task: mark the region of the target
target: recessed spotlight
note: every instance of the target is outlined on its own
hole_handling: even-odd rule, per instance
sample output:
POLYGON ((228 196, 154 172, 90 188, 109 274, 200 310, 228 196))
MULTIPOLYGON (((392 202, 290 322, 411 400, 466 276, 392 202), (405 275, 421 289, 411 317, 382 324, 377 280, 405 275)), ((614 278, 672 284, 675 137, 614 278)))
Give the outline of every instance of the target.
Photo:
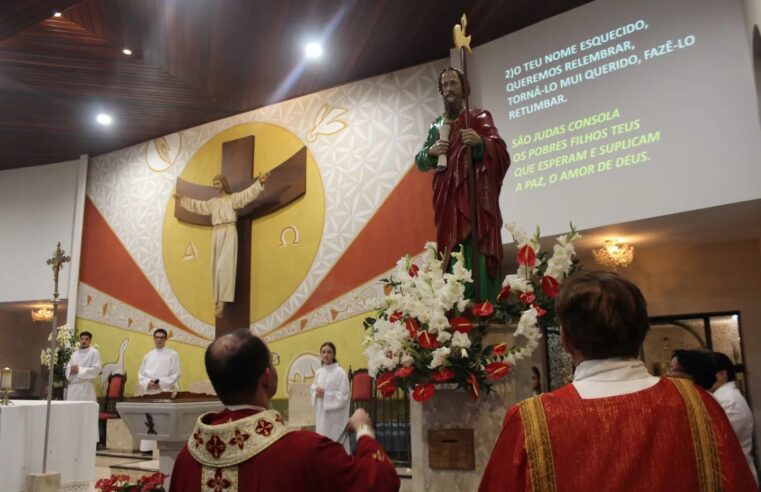
POLYGON ((112 122, 112 118, 109 114, 101 113, 96 116, 96 122, 100 124, 106 126, 110 125, 112 122))
POLYGON ((62 12, 58 11, 54 11, 52 16, 58 18, 62 16, 62 12))
POLYGON ((123 54, 128 56, 131 55, 132 55, 132 51, 130 49, 126 48, 125 47, 122 51, 123 54))
POLYGON ((309 42, 305 47, 305 53, 308 58, 315 59, 321 56, 323 52, 322 47, 320 43, 314 42, 309 42))

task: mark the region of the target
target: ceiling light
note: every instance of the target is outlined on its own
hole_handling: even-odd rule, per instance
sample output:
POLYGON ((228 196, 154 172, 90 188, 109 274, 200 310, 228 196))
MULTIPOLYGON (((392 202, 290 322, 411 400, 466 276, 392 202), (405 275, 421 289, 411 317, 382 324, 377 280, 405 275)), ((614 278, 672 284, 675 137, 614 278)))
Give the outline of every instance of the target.
POLYGON ((122 51, 123 54, 128 56, 131 55, 132 55, 132 51, 130 49, 126 48, 125 47, 122 51))
POLYGON ((634 253, 634 247, 617 239, 607 239, 603 247, 593 250, 594 259, 597 263, 611 268, 626 267, 632 262, 634 253))
POLYGON ((96 116, 96 121, 100 124, 106 126, 110 125, 112 122, 112 118, 109 114, 101 113, 96 116))
POLYGON ((52 16, 58 18, 62 16, 62 12, 58 11, 54 11, 52 16))
POLYGON ((321 44, 316 42, 309 42, 305 47, 305 53, 308 58, 313 59, 319 58, 323 52, 321 44))

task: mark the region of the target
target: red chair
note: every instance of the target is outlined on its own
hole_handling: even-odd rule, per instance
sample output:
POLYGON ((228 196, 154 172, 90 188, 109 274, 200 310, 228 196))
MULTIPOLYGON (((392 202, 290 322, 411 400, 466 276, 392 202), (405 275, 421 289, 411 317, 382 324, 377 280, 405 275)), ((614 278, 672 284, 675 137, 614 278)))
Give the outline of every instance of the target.
POLYGON ((108 380, 108 388, 104 400, 103 410, 99 414, 100 445, 105 447, 106 441, 107 420, 120 418, 116 410, 116 403, 123 400, 125 386, 127 377, 126 374, 111 374, 108 380))
POLYGON ((367 369, 360 369, 351 373, 351 401, 372 401, 372 392, 373 380, 369 375, 367 369))

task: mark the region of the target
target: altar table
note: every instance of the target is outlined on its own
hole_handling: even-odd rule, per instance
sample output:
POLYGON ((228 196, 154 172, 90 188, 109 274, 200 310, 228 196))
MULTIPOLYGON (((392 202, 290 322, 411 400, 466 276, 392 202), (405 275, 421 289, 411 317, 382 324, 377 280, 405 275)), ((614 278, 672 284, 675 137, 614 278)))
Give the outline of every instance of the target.
MULTIPOLYGON (((93 402, 63 401, 53 401, 51 408, 51 420, 48 447, 47 472, 61 472, 62 491, 89 491, 94 476, 97 435, 98 410, 98 405, 93 402)), ((28 473, 41 473, 44 444, 46 401, 13 400, 13 405, 0 406, 0 492, 23 492, 25 485, 25 478, 28 473)))

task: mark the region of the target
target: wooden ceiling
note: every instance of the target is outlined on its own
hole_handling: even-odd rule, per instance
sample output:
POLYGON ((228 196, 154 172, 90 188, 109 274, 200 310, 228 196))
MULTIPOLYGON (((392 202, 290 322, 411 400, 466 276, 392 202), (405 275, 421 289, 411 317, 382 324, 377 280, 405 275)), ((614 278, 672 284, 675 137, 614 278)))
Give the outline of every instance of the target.
POLYGON ((0 170, 72 160, 83 154, 94 156, 214 120, 337 85, 448 57, 452 27, 466 11, 474 47, 590 1, 584 0, 290 0, 269 1, 255 0, 4 0, 0 13, 0 170), (322 37, 325 54, 318 64, 303 62, 303 45, 307 40, 322 37), (94 117, 99 110, 113 114, 114 124, 107 128, 96 124, 94 117), (132 56, 123 55, 122 48, 131 48, 132 56), (53 17, 53 11, 61 11, 63 16, 53 17))

